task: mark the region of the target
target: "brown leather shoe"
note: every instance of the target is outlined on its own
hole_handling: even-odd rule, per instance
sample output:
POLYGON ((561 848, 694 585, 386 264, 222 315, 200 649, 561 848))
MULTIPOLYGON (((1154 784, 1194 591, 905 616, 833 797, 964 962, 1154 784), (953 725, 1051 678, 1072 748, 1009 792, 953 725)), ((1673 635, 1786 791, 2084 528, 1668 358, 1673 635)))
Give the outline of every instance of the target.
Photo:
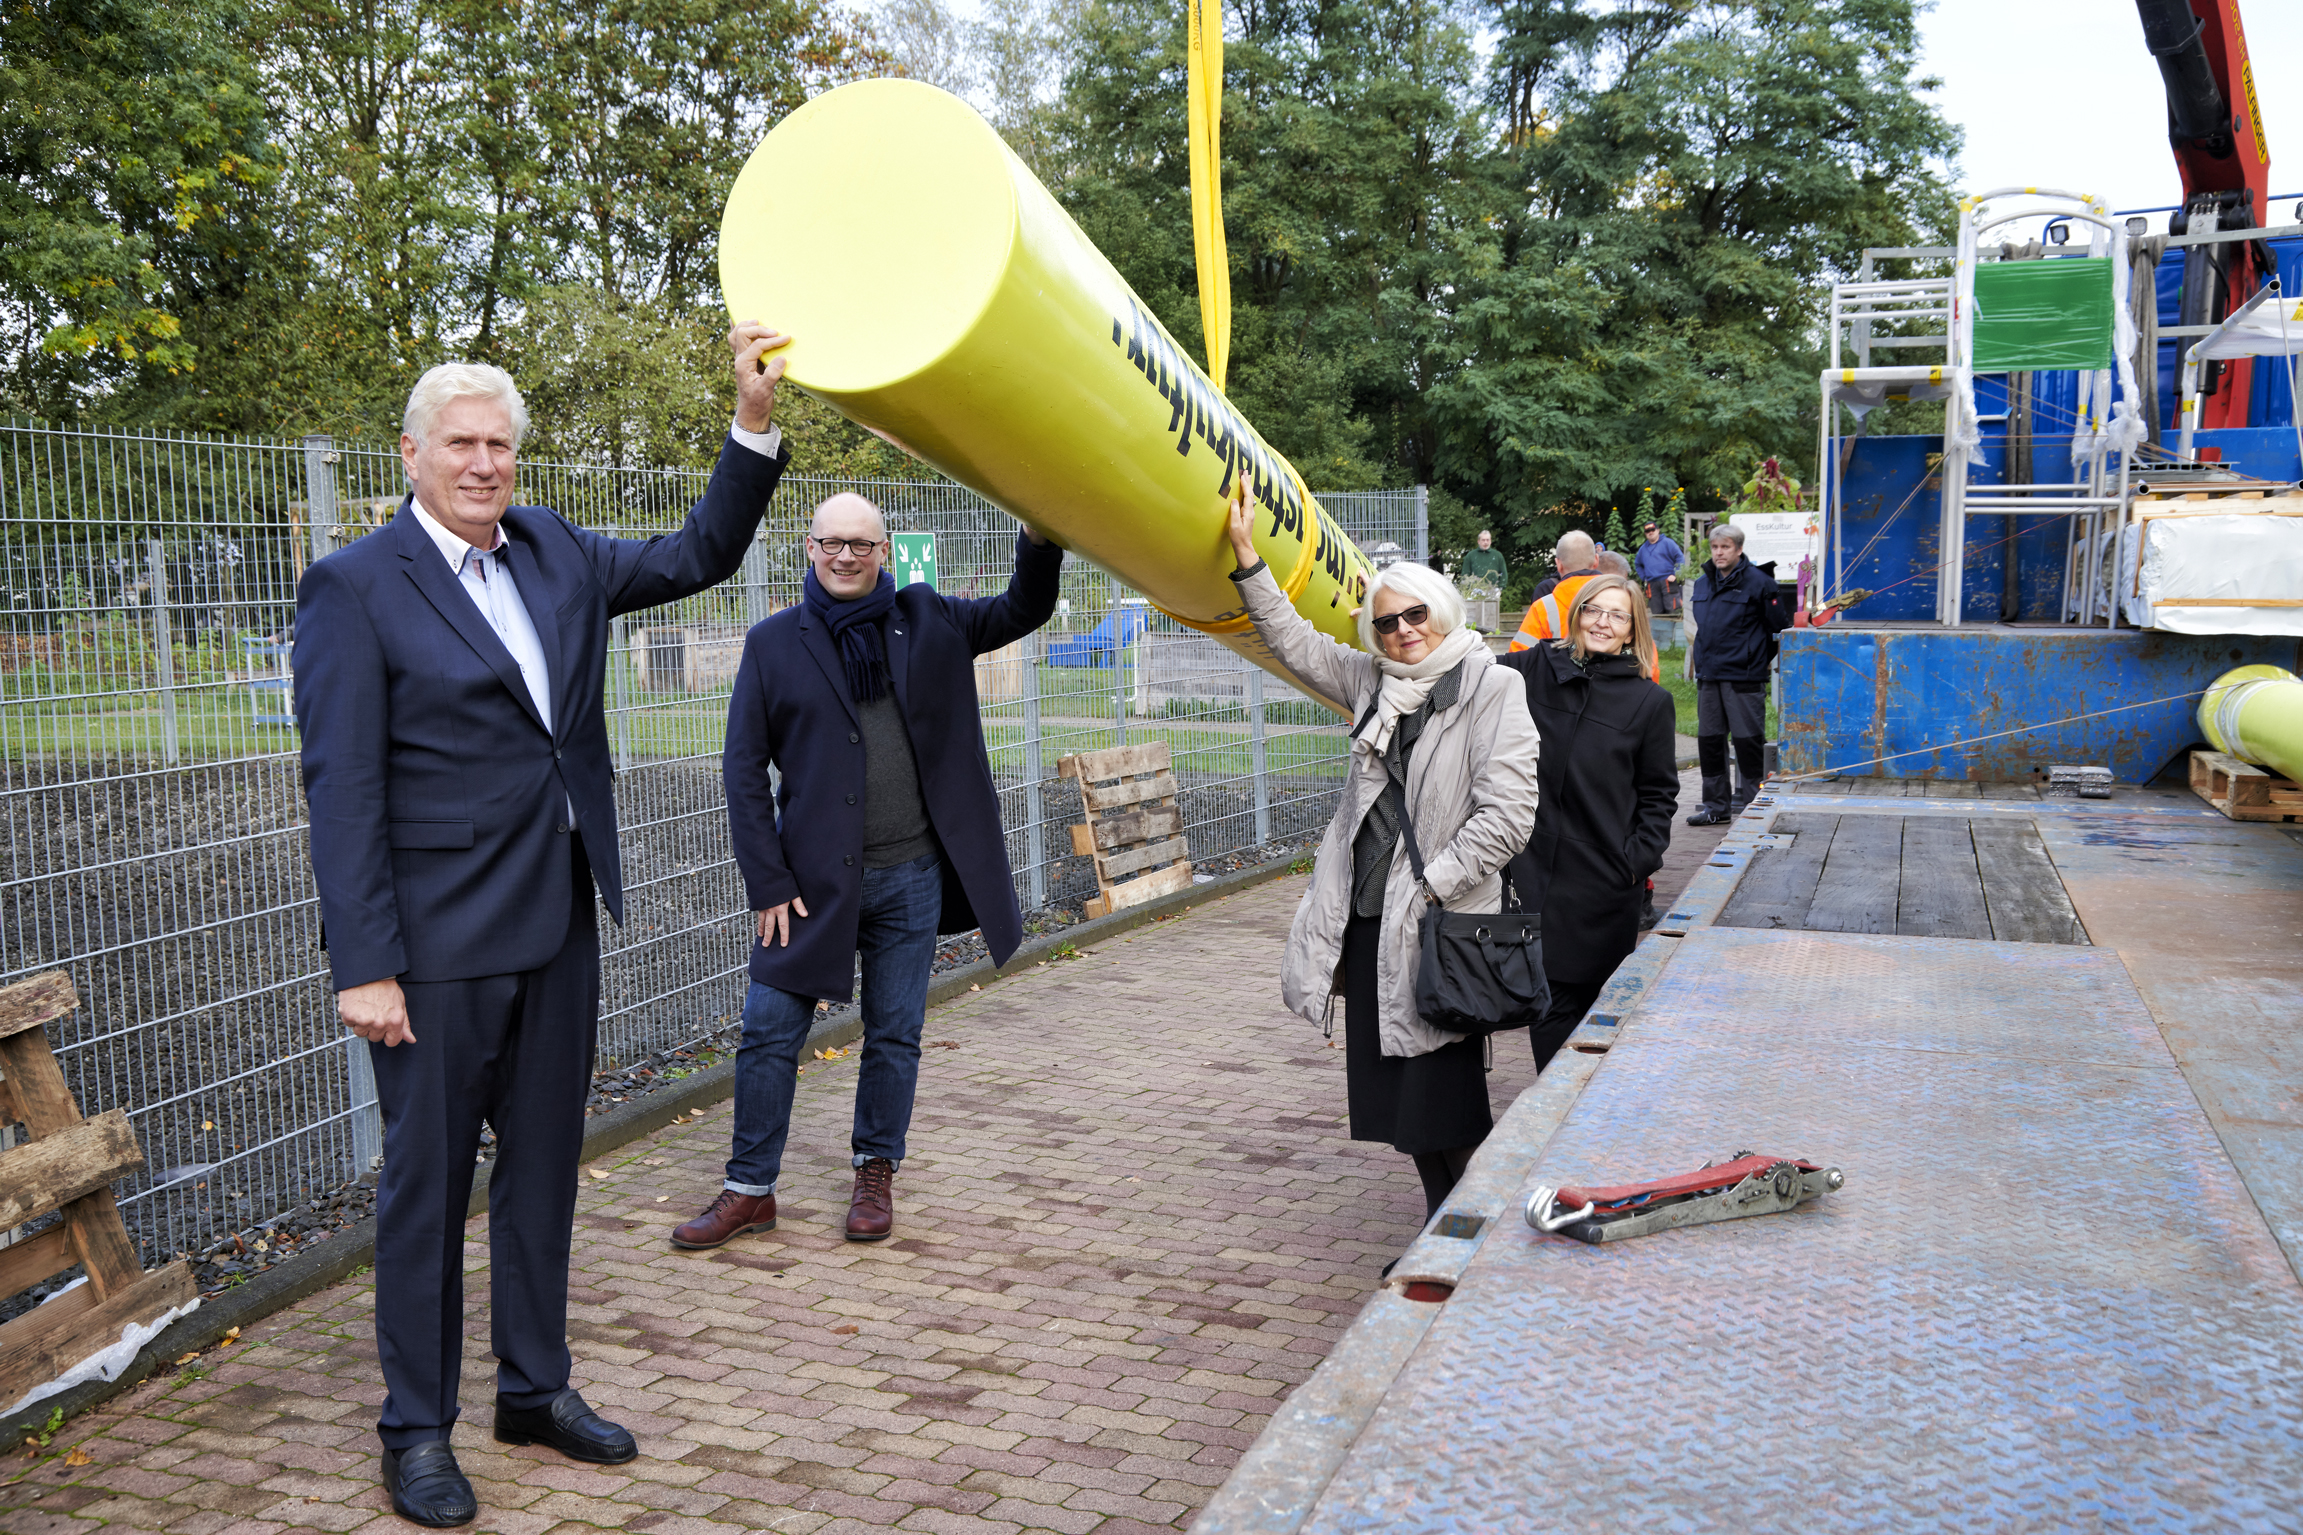
POLYGON ((891 1160, 872 1157, 857 1169, 850 1209, 846 1218, 845 1235, 849 1241, 877 1241, 886 1239, 891 1234, 893 1217, 892 1184, 895 1168, 891 1160))
POLYGON ((704 1212, 673 1230, 670 1240, 676 1247, 693 1250, 715 1248, 739 1235, 754 1231, 771 1230, 776 1226, 776 1208, 774 1194, 754 1196, 723 1189, 704 1212))

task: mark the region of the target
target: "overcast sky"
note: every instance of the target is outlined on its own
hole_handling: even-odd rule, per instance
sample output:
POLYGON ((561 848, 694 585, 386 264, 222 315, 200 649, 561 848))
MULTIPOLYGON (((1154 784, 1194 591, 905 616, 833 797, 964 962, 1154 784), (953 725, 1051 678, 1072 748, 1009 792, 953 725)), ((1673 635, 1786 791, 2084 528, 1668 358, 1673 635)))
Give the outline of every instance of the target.
MULTIPOLYGON (((2014 184, 2054 186, 2104 196, 2116 211, 2177 203, 2181 188, 2165 135, 2164 90, 2155 64, 2145 47, 2134 0, 1940 0, 1921 18, 1925 71, 1944 80, 1937 104, 1967 134, 1959 179, 1967 192, 2014 184)), ((2240 0, 2271 157, 2272 223, 2296 222, 2294 204, 2303 193, 2303 0, 2240 0)), ((2152 216, 2153 232, 2164 229, 2164 215, 2152 216)))

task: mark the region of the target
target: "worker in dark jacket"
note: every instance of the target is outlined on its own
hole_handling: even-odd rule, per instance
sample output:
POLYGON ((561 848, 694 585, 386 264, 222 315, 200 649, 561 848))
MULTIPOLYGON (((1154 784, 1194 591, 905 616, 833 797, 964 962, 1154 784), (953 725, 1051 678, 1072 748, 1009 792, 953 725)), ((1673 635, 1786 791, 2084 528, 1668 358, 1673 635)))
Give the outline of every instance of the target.
POLYGON ((1541 737, 1538 813, 1528 846, 1508 867, 1522 906, 1543 913, 1543 953, 1552 1002, 1530 1036, 1539 1069, 1556 1052, 1638 939, 1645 881, 1664 860, 1678 789, 1671 694, 1651 680, 1656 656, 1646 605, 1636 586, 1624 576, 1602 574, 1583 583, 1570 613, 1571 637, 1506 655, 1500 662, 1523 673, 1529 708, 1541 737))
POLYGON ((944 597, 923 581, 899 590, 884 566, 890 546, 882 513, 865 497, 843 492, 815 511, 803 600, 750 630, 731 698, 723 770, 734 852, 757 923, 736 1073, 732 1150, 720 1196, 671 1235, 680 1248, 713 1248, 746 1231, 771 1229, 800 1053, 820 999, 847 1001, 861 951, 863 1045, 850 1146, 856 1177, 844 1234, 852 1241, 884 1240, 893 1228, 893 1179, 906 1150, 936 935, 979 928, 994 962, 1004 962, 1020 944, 1021 920, 978 709, 974 658, 1031 634, 1054 612, 1063 550, 1033 533, 1018 535, 1015 571, 1003 595, 975 600, 944 597))
POLYGON ((1695 627, 1691 658, 1697 688, 1698 746, 1704 803, 1687 818, 1690 825, 1714 825, 1729 821, 1750 802, 1764 776, 1764 740, 1768 681, 1775 650, 1774 635, 1789 625, 1790 617, 1769 567, 1757 567, 1743 557, 1744 533, 1732 524, 1722 524, 1709 537, 1711 557, 1699 574, 1687 599, 1695 627), (1731 786, 1727 756, 1732 739, 1738 782, 1731 786))

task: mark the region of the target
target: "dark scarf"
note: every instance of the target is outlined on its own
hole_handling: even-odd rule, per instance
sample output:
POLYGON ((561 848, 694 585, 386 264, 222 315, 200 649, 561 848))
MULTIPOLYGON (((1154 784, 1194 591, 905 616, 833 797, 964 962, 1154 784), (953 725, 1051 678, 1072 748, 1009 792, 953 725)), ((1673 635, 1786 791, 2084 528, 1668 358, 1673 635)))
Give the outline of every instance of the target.
POLYGON ((828 595, 811 567, 803 579, 803 602, 810 615, 827 625, 840 652, 852 700, 860 705, 876 701, 888 691, 889 673, 880 622, 895 606, 897 588, 893 577, 883 569, 873 590, 855 599, 841 600, 828 595))

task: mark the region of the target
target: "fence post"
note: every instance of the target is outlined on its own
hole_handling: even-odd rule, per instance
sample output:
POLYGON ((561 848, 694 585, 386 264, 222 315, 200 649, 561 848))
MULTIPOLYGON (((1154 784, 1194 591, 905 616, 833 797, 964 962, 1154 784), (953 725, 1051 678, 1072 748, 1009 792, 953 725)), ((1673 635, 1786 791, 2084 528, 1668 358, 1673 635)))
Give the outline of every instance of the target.
POLYGON ((306 499, 312 560, 316 561, 331 552, 339 507, 335 466, 338 456, 334 451, 331 435, 321 434, 302 437, 307 485, 306 499))
POLYGON ((1429 513, 1428 504, 1429 486, 1419 484, 1415 489, 1415 549, 1417 562, 1429 565, 1429 513))
POLYGON ((168 594, 163 541, 155 536, 149 540, 149 591, 153 615, 153 642, 156 661, 162 756, 166 766, 178 766, 180 754, 171 629, 168 611, 168 594))
POLYGON ((1264 673, 1261 667, 1252 667, 1249 674, 1251 764, 1252 768, 1255 842, 1260 847, 1271 841, 1266 754, 1264 691, 1264 673))
MULTIPOLYGON (((373 1068, 366 1041, 352 1034, 344 1037, 350 1134, 356 1177, 369 1175, 382 1151, 380 1109, 373 1068)), ((307 486, 306 498, 311 557, 315 562, 332 551, 340 513, 336 469, 338 458, 330 435, 320 434, 302 438, 307 486)))
POLYGON ((1126 625, 1126 611, 1122 599, 1123 589, 1116 575, 1110 579, 1109 621, 1111 626, 1113 682, 1112 686, 1115 747, 1127 744, 1127 693, 1124 667, 1126 648, 1123 643, 1126 625))
POLYGON ((1026 792, 1028 884, 1032 910, 1045 908, 1048 898, 1042 780, 1044 771, 1041 739, 1039 665, 1045 642, 1043 634, 1036 630, 1026 641, 1022 654, 1026 792))

